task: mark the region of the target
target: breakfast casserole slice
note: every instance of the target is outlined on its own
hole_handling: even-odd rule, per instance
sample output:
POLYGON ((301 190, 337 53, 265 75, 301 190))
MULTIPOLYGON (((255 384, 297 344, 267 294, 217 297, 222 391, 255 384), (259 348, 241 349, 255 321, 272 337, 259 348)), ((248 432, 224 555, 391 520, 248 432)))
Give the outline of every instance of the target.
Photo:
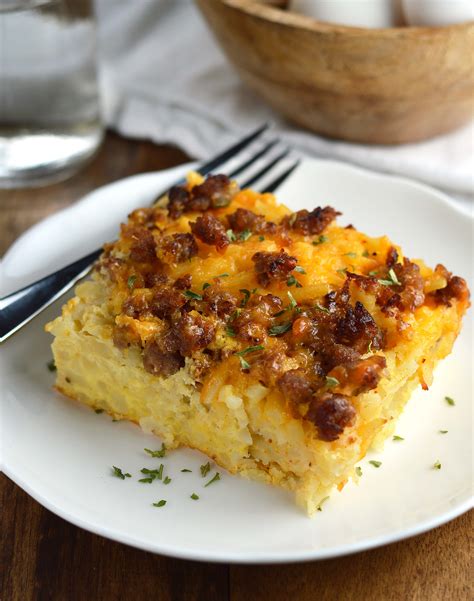
POLYGON ((337 211, 330 207, 292 212, 270 195, 240 189, 223 174, 204 178, 192 172, 185 186, 175 187, 152 207, 133 211, 115 243, 107 244, 90 280, 77 287, 76 296, 64 305, 62 315, 46 326, 55 337, 52 347, 57 368, 57 388, 67 396, 121 419, 127 419, 160 436, 168 448, 183 446, 199 449, 229 471, 295 491, 297 502, 311 514, 334 487, 341 489, 349 478, 358 478, 354 467, 371 446, 379 445, 393 432, 395 422, 415 387, 429 388, 435 364, 450 352, 470 300, 466 282, 439 264, 433 271, 420 260, 409 260, 387 237, 371 238, 351 227, 336 225, 337 211))

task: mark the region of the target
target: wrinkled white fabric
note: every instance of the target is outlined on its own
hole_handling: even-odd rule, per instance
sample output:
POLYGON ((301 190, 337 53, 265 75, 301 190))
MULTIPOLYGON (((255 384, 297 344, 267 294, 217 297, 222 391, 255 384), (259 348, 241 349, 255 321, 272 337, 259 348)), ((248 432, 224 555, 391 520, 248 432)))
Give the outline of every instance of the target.
POLYGON ((108 125, 126 136, 150 139, 158 143, 173 143, 195 158, 205 158, 234 141, 239 136, 264 122, 271 121, 284 139, 294 147, 312 156, 343 160, 373 169, 407 176, 431 184, 467 201, 474 194, 474 122, 460 130, 425 142, 391 147, 361 145, 325 139, 293 126, 274 113, 264 102, 242 83, 213 38, 197 8, 191 0, 97 0, 99 27, 101 81, 103 86, 105 117, 108 125))

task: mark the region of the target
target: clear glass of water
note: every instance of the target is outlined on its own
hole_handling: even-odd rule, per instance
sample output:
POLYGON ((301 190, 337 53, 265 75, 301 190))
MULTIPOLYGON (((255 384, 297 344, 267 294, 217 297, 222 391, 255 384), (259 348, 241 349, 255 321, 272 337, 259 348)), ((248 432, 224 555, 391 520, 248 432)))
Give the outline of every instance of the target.
POLYGON ((0 0, 0 188, 24 187, 42 185, 67 178, 80 168, 97 150, 103 135, 96 70, 96 26, 92 0, 0 0))

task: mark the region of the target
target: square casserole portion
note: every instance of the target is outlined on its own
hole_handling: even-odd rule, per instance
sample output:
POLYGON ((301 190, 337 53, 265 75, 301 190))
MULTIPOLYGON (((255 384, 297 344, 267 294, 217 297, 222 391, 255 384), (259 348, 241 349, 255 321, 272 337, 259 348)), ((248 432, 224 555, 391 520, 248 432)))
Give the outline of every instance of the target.
POLYGON ((231 472, 294 490, 297 502, 311 515, 334 487, 341 489, 350 477, 356 480, 355 466, 371 446, 378 446, 393 432, 396 420, 417 385, 428 389, 435 364, 451 351, 470 298, 465 281, 438 265, 433 271, 420 260, 409 261, 386 237, 370 238, 352 227, 340 228, 336 223, 337 212, 330 207, 292 213, 271 195, 240 189, 223 175, 202 178, 192 172, 186 186, 174 188, 152 208, 133 211, 115 243, 106 245, 90 280, 76 287, 76 296, 64 305, 62 315, 46 326, 55 337, 52 347, 57 370, 57 388, 64 394, 94 408, 103 409, 118 419, 127 419, 160 436, 168 448, 186 446, 200 450, 231 472))

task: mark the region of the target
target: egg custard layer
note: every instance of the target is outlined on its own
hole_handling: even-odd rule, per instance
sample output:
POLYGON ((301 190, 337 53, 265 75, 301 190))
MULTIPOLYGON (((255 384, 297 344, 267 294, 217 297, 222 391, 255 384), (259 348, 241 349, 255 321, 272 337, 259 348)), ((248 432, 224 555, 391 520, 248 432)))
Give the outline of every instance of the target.
POLYGON ((433 270, 419 260, 409 260, 387 237, 371 238, 351 227, 341 227, 336 224, 337 211, 329 207, 292 212, 270 195, 240 189, 224 175, 203 177, 191 172, 185 186, 173 188, 151 208, 135 210, 123 226, 118 241, 106 245, 90 279, 77 287, 75 296, 63 306, 62 315, 45 327, 55 337, 52 346, 57 372, 56 387, 66 395, 96 409, 103 409, 117 419, 128 419, 162 438, 168 448, 184 446, 201 450, 228 471, 295 491, 297 502, 311 515, 336 486, 340 490, 350 478, 356 479, 355 466, 371 446, 379 446, 392 433, 398 416, 416 386, 429 387, 434 365, 451 351, 470 300, 466 282, 439 265, 433 270))

